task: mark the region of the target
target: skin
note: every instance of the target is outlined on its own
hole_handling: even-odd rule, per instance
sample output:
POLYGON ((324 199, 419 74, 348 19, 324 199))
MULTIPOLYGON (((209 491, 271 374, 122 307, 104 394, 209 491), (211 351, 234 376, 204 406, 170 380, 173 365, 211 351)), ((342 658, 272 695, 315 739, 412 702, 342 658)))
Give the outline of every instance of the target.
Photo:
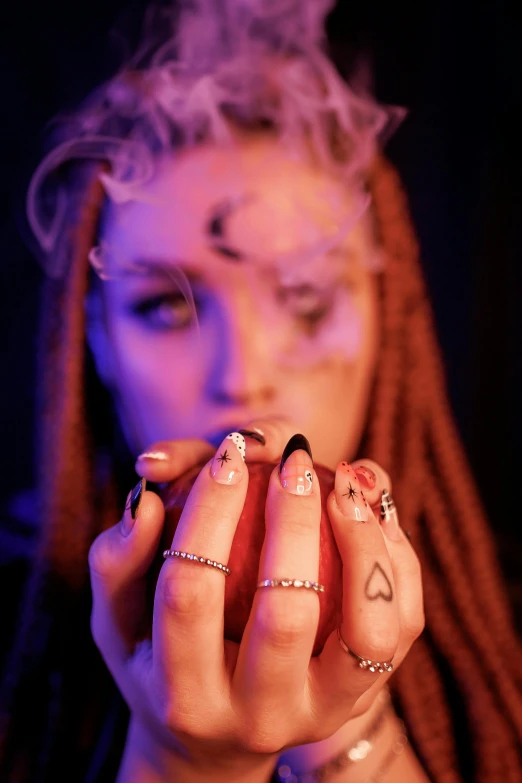
POLYGON ((160 165, 156 178, 138 193, 139 199, 107 207, 102 237, 109 250, 106 261, 110 279, 102 285, 103 307, 90 307, 89 337, 101 376, 114 392, 128 439, 136 455, 155 441, 193 437, 220 441, 219 435, 249 421, 278 418, 287 421, 290 430, 305 433, 313 447, 314 460, 334 469, 339 459, 354 458, 365 418, 378 346, 379 316, 375 276, 363 262, 376 251, 365 221, 359 221, 330 259, 321 265, 319 275, 332 274, 330 290, 338 302, 340 339, 327 317, 315 328, 289 312, 289 307, 301 305, 298 295, 278 301, 277 296, 289 291, 274 278, 273 258, 280 254, 332 232, 332 227, 351 207, 348 196, 336 181, 304 161, 294 160, 272 139, 255 139, 232 148, 200 147, 160 165), (262 247, 267 260, 234 264, 212 249, 204 228, 215 205, 240 192, 250 199, 226 220, 227 236, 234 245, 249 250, 262 247), (154 274, 149 263, 160 262, 172 270, 174 263, 198 279, 192 291, 204 303, 200 309, 201 345, 193 329, 181 326, 189 313, 185 303, 167 301, 178 290, 167 274, 154 274), (144 318, 131 311, 143 301, 162 294, 166 300, 144 318), (290 357, 303 356, 304 360, 284 364, 275 348, 282 335, 289 335, 290 357), (149 275, 128 274, 131 264, 144 260, 148 265, 149 275), (332 332, 342 348, 330 348, 332 332))
MULTIPOLYGON (((219 483, 214 445, 224 432, 255 425, 265 431, 266 445, 248 440, 247 459, 277 460, 292 434, 302 432, 310 441, 315 460, 333 468, 345 461, 326 507, 343 563, 343 639, 372 660, 401 662, 424 625, 419 563, 404 534, 391 539, 378 521, 378 503, 384 487, 391 491, 390 479, 379 466, 366 459, 363 463, 376 477, 361 521, 346 498, 346 459, 353 460, 361 437, 378 350, 379 321, 376 281, 363 262, 376 251, 364 220, 343 241, 344 269, 331 280, 332 289, 351 296, 338 302, 348 346, 341 346, 332 327, 328 338, 301 321, 276 297, 273 259, 331 233, 352 202, 336 182, 303 160, 292 158, 271 139, 256 139, 232 148, 202 147, 160 164, 157 177, 132 200, 107 208, 103 226, 108 282, 94 288, 88 302, 88 335, 99 373, 115 396, 124 429, 134 452, 153 451, 156 457, 138 459, 137 470, 152 481, 171 480, 196 461, 210 459, 196 481, 171 544, 173 551, 206 552, 226 564, 248 486, 248 468, 236 454, 236 484, 219 483), (211 248, 204 228, 217 203, 238 194, 252 198, 227 219, 227 240, 244 252, 264 248, 262 261, 235 265, 211 248), (192 329, 179 327, 188 310, 172 299, 172 277, 128 273, 136 262, 180 265, 191 277, 200 307, 201 343, 192 329), (377 562, 394 598, 370 601, 364 591, 377 562), (136 303, 161 295, 169 298, 146 316, 136 303)), ((300 773, 316 767, 362 736, 379 706, 377 698, 390 674, 375 676, 355 665, 332 633, 320 655, 311 659, 319 611, 317 595, 308 590, 258 589, 241 645, 223 639, 224 575, 215 569, 168 557, 156 585, 151 639, 143 639, 149 599, 146 578, 163 533, 164 509, 157 495, 144 491, 133 519, 128 506, 121 523, 98 536, 90 551, 93 596, 92 635, 133 714, 118 783, 199 783, 208 780, 266 782, 280 754, 300 773)), ((313 477, 310 494, 294 495, 274 468, 267 498, 265 542, 259 565, 259 578, 302 573, 310 580, 318 580, 320 496, 316 474, 309 466, 313 477)), ((387 781, 426 781, 413 754, 407 750, 387 781)), ((383 753, 393 744, 397 729, 391 718, 380 739, 383 753)), ((376 753, 360 771, 370 776, 382 759, 376 753)), ((320 277, 328 278, 329 259, 320 277)))

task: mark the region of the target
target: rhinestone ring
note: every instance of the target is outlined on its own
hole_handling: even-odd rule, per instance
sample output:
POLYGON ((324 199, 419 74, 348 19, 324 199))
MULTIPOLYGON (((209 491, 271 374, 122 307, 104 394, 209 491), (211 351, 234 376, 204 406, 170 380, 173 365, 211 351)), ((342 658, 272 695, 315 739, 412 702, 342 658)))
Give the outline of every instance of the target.
POLYGON ((309 589, 322 594, 325 590, 324 585, 309 580, 285 579, 266 579, 268 580, 263 580, 257 583, 257 588, 272 587, 282 587, 286 588, 289 587, 309 589))
POLYGON ((188 560, 212 567, 220 570, 227 576, 231 574, 230 569, 225 565, 207 558, 181 551, 168 549, 163 552, 163 558, 166 559, 170 557, 182 558, 188 560))
POLYGON ((349 648, 342 637, 340 628, 338 626, 337 631, 337 635, 341 646, 344 651, 356 659, 360 668, 375 673, 391 672, 394 668, 392 662, 393 658, 386 662, 375 662, 360 656, 349 648))

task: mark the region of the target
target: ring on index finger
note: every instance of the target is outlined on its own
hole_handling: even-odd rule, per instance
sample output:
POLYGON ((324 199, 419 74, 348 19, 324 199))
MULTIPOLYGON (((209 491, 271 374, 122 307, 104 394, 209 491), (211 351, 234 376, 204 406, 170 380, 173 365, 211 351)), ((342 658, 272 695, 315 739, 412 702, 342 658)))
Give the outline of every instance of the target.
POLYGON ((216 561, 200 556, 182 551, 166 549, 163 553, 163 558, 166 559, 170 557, 174 557, 187 560, 212 567, 222 571, 226 576, 231 575, 231 570, 225 565, 216 561))

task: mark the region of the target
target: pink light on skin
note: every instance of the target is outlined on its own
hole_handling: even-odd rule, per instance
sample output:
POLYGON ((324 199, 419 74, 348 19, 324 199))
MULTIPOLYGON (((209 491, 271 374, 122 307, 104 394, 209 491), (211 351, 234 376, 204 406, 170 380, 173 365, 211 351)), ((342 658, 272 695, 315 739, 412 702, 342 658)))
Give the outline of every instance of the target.
MULTIPOLYGON (((269 188, 264 181, 254 190, 248 189, 248 172, 243 170, 240 156, 233 156, 227 171, 235 194, 226 201, 231 206, 222 214, 225 236, 220 238, 228 248, 233 248, 248 268, 244 271, 255 291, 269 279, 273 285, 272 291, 257 300, 279 361, 282 366, 310 366, 334 355, 352 362, 362 342, 360 317, 347 278, 354 263, 363 263, 373 270, 378 268, 380 260, 377 251, 368 254, 368 221, 364 214, 370 200, 364 193, 350 199, 339 181, 317 177, 313 188, 290 190, 279 187, 277 169, 270 168, 269 188), (296 329, 295 318, 281 322, 278 298, 294 304, 297 314, 315 313, 322 323, 311 340, 305 329, 296 329)), ((153 259, 142 259, 129 265, 118 247, 104 240, 90 252, 90 260, 102 279, 115 280, 126 274, 145 274, 153 268, 161 267, 195 310, 192 290, 183 270, 183 262, 158 263, 153 259)), ((140 204, 147 210, 167 211, 169 204, 161 175, 146 186, 135 187, 126 202, 118 206, 126 225, 125 213, 132 213, 132 205, 140 204)), ((217 211, 214 203, 200 228, 202 237, 213 251, 213 239, 208 232, 208 217, 217 211)), ((288 160, 281 173, 288 178, 288 160)), ((152 236, 148 245, 155 246, 152 236)), ((187 199, 194 198, 189 191, 187 199)))
POLYGON ((334 202, 340 192, 338 182, 305 162, 295 162, 276 141, 263 139, 229 149, 212 146, 198 148, 158 165, 155 179, 148 184, 150 199, 107 205, 100 238, 104 245, 103 265, 109 279, 93 289, 92 298, 103 298, 103 308, 90 307, 89 340, 102 379, 115 394, 119 412, 131 449, 138 454, 156 441, 188 437, 206 438, 209 434, 244 427, 251 420, 282 417, 312 439, 318 462, 334 468, 338 460, 351 454, 361 432, 378 343, 377 285, 366 262, 376 251, 363 217, 339 245, 317 260, 319 273, 313 277, 313 290, 291 290, 281 278, 273 252, 300 248, 310 220, 317 226, 315 238, 331 234, 331 227, 340 224, 340 210, 328 219, 324 200, 315 199, 331 185, 334 202), (205 228, 215 206, 240 193, 256 196, 257 210, 252 201, 247 221, 240 210, 231 214, 226 232, 240 248, 259 248, 259 237, 266 232, 267 217, 260 205, 267 204, 276 187, 290 219, 279 219, 272 246, 262 249, 271 260, 264 263, 231 263, 211 248, 205 228), (195 329, 179 281, 174 279, 178 272, 188 283, 197 308, 199 332, 195 329), (307 321, 299 314, 314 308, 314 302, 328 310, 316 323, 307 321), (266 172, 279 172, 276 183, 266 172), (293 202, 309 207, 294 210, 293 202))

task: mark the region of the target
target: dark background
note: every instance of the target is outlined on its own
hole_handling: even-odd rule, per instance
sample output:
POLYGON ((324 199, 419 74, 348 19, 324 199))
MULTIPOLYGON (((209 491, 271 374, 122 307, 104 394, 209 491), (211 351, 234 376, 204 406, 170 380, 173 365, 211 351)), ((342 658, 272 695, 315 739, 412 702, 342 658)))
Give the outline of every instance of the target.
MULTIPOLYGON (((341 0, 329 23, 330 37, 339 60, 347 65, 357 50, 373 57, 376 95, 382 101, 407 106, 410 114, 388 146, 388 155, 398 165, 409 192, 448 372, 449 392, 458 423, 494 529, 511 596, 522 629, 522 413, 522 261, 519 238, 522 215, 521 113, 522 109, 521 4, 510 3, 433 2, 398 0, 386 3, 341 0)), ((41 157, 44 126, 59 111, 73 105, 101 80, 110 76, 127 52, 122 36, 108 33, 117 28, 136 38, 144 2, 117 0, 18 2, 9 1, 0 21, 2 191, 1 228, 2 247, 0 324, 2 340, 0 431, 3 445, 0 523, 12 526, 11 496, 33 485, 34 353, 41 272, 23 241, 23 202, 29 177, 41 157)))

